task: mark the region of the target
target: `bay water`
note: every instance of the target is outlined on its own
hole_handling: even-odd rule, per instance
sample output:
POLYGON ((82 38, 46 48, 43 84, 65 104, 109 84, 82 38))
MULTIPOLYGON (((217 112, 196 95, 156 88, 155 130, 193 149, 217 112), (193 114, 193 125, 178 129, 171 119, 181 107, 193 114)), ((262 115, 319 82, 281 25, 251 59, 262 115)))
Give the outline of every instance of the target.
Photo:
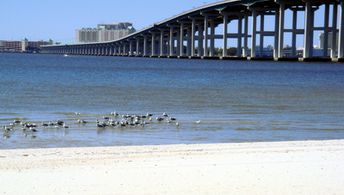
POLYGON ((73 56, 28 54, 0 54, 0 136, 0 149, 17 148, 87 147, 92 146, 114 146, 168 144, 217 143, 268 141, 344 139, 344 65, 332 63, 316 63, 232 61, 169 59, 114 57, 73 56), (155 118, 165 112, 178 119, 179 127, 174 123, 153 123, 144 127, 98 129, 95 121, 114 111, 123 114, 140 114, 153 113, 155 118), (65 120, 70 128, 38 128, 38 132, 29 134, 19 130, 6 134, 1 127, 13 122, 14 118, 39 124, 43 121, 65 120), (79 117, 91 122, 82 126, 76 122, 79 117), (80 112, 81 116, 76 116, 73 112, 80 112))

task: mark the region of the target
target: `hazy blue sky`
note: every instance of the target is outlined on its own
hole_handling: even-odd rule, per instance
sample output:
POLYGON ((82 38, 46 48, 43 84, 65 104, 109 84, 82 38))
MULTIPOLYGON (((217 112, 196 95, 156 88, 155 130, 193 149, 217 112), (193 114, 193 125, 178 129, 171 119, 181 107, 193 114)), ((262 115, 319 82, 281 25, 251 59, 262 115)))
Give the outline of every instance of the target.
POLYGON ((181 12, 207 3, 216 2, 213 0, 124 0, 0 0, 0 29, 0 39, 13 40, 23 39, 25 37, 32 40, 47 39, 51 38, 57 41, 70 42, 74 41, 75 37, 75 29, 83 27, 93 27, 100 23, 110 23, 124 21, 133 22, 136 28, 140 29, 153 23, 181 12))
MULTIPOLYGON (((26 37, 31 40, 47 40, 50 38, 56 41, 67 43, 71 43, 75 41, 75 30, 84 27, 94 27, 99 23, 132 22, 138 30, 159 21, 195 7, 198 7, 205 4, 215 2, 220 0, 126 0, 34 0, 0 0, 0 40, 20 40, 26 37)), ((323 21, 321 14, 324 11, 322 7, 315 17, 316 25, 321 25, 323 21)), ((291 28, 291 13, 286 12, 286 27, 291 28)), ((274 22, 270 22, 266 18, 266 28, 272 30, 274 22)), ((299 27, 303 27, 303 14, 299 13, 299 27)), ((273 44, 273 37, 267 38, 266 44, 273 44)), ((318 37, 319 31, 314 36, 315 45, 318 41, 318 37)), ((302 37, 298 41, 298 46, 302 46, 303 42, 302 37)), ((286 42, 290 42, 290 35, 286 35, 286 42)), ((236 42, 229 42, 234 44, 236 42)))

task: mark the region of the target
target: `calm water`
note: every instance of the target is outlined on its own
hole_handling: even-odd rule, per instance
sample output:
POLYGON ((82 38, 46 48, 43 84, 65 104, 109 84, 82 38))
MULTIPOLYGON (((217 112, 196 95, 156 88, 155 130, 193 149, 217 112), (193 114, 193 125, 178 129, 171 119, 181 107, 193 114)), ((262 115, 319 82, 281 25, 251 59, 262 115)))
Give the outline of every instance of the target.
POLYGON ((89 57, 46 55, 0 54, 0 126, 5 125, 17 118, 35 122, 61 119, 67 121, 71 129, 40 129, 36 134, 25 134, 20 129, 2 138, 4 131, 0 130, 0 148, 70 147, 157 144, 202 143, 295 140, 344 139, 344 65, 327 63, 291 63, 228 61, 186 60, 109 57, 89 57), (81 112, 84 119, 95 122, 96 118, 113 111, 132 114, 144 114, 148 112, 158 115, 164 112, 170 113, 180 121, 179 129, 173 124, 153 124, 143 128, 115 129, 96 129, 95 123, 82 126, 76 124, 74 112, 81 112), (196 120, 201 120, 201 124, 195 124, 196 120))

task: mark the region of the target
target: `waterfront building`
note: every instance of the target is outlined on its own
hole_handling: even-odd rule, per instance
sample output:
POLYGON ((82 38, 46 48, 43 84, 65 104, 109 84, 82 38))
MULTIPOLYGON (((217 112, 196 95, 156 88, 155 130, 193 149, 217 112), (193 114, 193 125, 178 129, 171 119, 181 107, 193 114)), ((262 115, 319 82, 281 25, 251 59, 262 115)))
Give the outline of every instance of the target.
POLYGON ((134 28, 132 23, 124 22, 123 23, 113 24, 100 24, 95 28, 83 28, 79 30, 77 30, 76 35, 76 41, 80 43, 101 42, 112 41, 117 40, 130 34, 135 32, 135 28, 134 28))
POLYGON ((18 41, 0 40, 0 52, 37 52, 39 51, 41 46, 53 45, 53 41, 52 40, 46 41, 40 40, 42 41, 29 41, 29 40, 25 38, 24 40, 18 41))

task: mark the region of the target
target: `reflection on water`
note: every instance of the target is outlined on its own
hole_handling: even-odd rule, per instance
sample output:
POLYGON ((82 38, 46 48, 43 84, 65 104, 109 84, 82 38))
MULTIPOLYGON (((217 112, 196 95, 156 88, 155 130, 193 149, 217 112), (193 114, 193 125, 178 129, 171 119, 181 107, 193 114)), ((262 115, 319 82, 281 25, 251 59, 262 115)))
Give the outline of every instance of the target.
POLYGON ((62 119, 68 123, 70 129, 40 129, 36 134, 26 134, 19 130, 0 138, 0 148, 55 147, 129 145, 228 142, 327 139, 344 138, 344 66, 340 64, 322 63, 251 62, 162 59, 107 57, 83 57, 73 56, 66 58, 62 56, 52 55, 0 54, 0 125, 4 126, 15 119, 38 122, 62 119), (125 114, 145 113, 150 112, 156 115, 166 112, 173 114, 181 122, 179 127, 169 124, 160 125, 154 124, 141 128, 120 129, 120 128, 96 129, 95 120, 115 110, 125 114), (84 118, 95 123, 82 126, 76 123, 73 112, 81 112, 84 118), (195 124, 196 120, 201 120, 201 124, 195 124))

